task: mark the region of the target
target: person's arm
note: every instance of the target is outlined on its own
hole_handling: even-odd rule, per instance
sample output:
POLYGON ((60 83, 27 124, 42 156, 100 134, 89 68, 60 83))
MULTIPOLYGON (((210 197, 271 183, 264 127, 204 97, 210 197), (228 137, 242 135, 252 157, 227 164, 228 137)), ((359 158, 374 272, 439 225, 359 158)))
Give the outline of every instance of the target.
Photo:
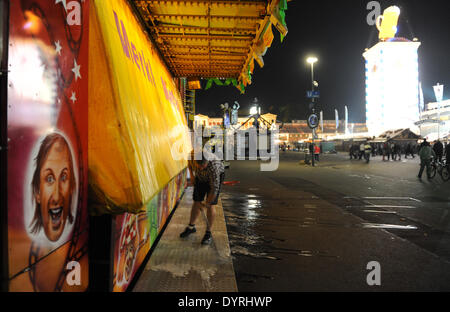
POLYGON ((189 160, 188 163, 188 168, 190 176, 190 179, 187 185, 188 186, 193 186, 195 182, 195 177, 193 171, 192 165, 193 165, 191 160, 189 160))

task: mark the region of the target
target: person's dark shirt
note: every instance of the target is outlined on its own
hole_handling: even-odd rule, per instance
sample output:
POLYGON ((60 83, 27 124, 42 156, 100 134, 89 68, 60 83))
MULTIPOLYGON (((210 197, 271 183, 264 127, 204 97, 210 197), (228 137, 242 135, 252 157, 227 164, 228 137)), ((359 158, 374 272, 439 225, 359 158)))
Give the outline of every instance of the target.
POLYGON ((219 193, 221 181, 220 177, 223 172, 224 174, 224 166, 222 161, 217 158, 214 154, 208 153, 208 163, 205 169, 202 169, 197 166, 196 165, 194 169, 195 175, 195 179, 199 181, 199 182, 208 183, 210 187, 210 192, 216 195, 219 193))
POLYGON ((443 153, 443 144, 439 141, 437 142, 433 145, 433 149, 437 155, 442 155, 443 153))
POLYGON ((450 163, 450 143, 447 143, 446 147, 445 148, 445 154, 447 161, 447 163, 450 163))

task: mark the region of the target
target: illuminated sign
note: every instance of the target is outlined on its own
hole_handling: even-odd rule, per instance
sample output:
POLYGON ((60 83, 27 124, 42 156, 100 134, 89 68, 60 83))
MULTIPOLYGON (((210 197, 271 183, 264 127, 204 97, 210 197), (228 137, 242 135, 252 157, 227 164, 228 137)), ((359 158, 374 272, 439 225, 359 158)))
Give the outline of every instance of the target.
POLYGON ((317 128, 319 123, 319 119, 317 115, 315 114, 311 114, 308 118, 308 120, 307 118, 308 126, 312 129, 313 129, 317 128))
POLYGON ((398 30, 397 26, 400 13, 400 9, 395 6, 391 6, 386 9, 383 13, 384 14, 377 17, 376 22, 376 26, 379 31, 379 40, 383 41, 390 38, 394 38, 398 30))

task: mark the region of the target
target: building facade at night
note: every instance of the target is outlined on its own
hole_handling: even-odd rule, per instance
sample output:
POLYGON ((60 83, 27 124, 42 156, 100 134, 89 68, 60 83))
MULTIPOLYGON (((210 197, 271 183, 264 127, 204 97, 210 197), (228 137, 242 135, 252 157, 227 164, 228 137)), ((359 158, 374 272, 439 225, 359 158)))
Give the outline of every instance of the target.
POLYGON ((439 103, 430 103, 426 105, 425 110, 421 112, 420 116, 420 120, 417 124, 419 125, 420 133, 421 136, 431 141, 435 140, 439 137, 440 139, 444 139, 448 140, 450 133, 450 100, 446 100, 439 103), (438 126, 437 120, 440 120, 441 124, 438 126))
MULTIPOLYGON (((365 123, 348 123, 348 128, 346 132, 344 120, 340 120, 337 129, 335 120, 323 120, 323 129, 320 125, 316 130, 316 139, 323 141, 334 140, 337 138, 349 137, 367 137, 367 128, 365 123)), ((306 120, 293 120, 289 123, 276 123, 278 130, 277 140, 280 145, 287 145, 294 146, 298 144, 309 142, 312 140, 312 130, 310 129, 306 120)), ((206 129, 210 129, 214 127, 222 127, 223 122, 223 118, 211 118, 205 115, 200 114, 195 115, 194 126, 197 127, 202 126, 206 129)), ((251 120, 247 117, 238 117, 238 124, 233 128, 245 131, 253 126, 253 120, 251 120)), ((260 116, 270 123, 276 121, 277 115, 269 113, 260 116)), ((265 128, 265 124, 260 122, 263 128, 265 128)))
MULTIPOLYGON (((199 114, 194 116, 194 128, 201 126, 205 128, 222 127, 223 123, 223 118, 212 118, 205 115, 199 114)), ((236 131, 238 127, 240 131, 241 130, 246 130, 251 127, 253 127, 254 119, 249 117, 238 117, 238 124, 233 126, 236 131)), ((277 117, 278 116, 274 114, 268 113, 260 116, 260 123, 261 127, 266 128, 266 124, 271 124, 275 125, 277 117), (264 121, 261 120, 264 119, 264 121)))
MULTIPOLYGON (((367 134, 367 126, 363 123, 349 123, 347 133, 345 130, 345 124, 342 120, 336 129, 336 120, 323 120, 323 130, 320 125, 316 130, 316 139, 323 141, 332 140, 342 136, 348 135, 349 137, 358 136, 367 134)), ((279 138, 280 144, 287 144, 292 145, 310 142, 312 139, 312 130, 309 128, 306 120, 294 120, 290 123, 279 124, 279 138)))

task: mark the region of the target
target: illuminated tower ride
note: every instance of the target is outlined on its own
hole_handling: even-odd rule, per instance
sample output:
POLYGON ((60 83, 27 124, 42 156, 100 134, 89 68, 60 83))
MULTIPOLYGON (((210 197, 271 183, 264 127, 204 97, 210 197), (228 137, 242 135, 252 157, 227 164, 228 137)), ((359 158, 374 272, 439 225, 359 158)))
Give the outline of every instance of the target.
POLYGON ((385 131, 403 128, 409 128, 414 131, 416 126, 414 124, 419 118, 419 101, 418 50, 420 42, 395 37, 397 30, 397 23, 400 12, 398 7, 393 6, 386 9, 383 15, 376 19, 380 42, 364 52, 365 64, 366 90, 366 124, 370 135, 376 136, 385 131))

